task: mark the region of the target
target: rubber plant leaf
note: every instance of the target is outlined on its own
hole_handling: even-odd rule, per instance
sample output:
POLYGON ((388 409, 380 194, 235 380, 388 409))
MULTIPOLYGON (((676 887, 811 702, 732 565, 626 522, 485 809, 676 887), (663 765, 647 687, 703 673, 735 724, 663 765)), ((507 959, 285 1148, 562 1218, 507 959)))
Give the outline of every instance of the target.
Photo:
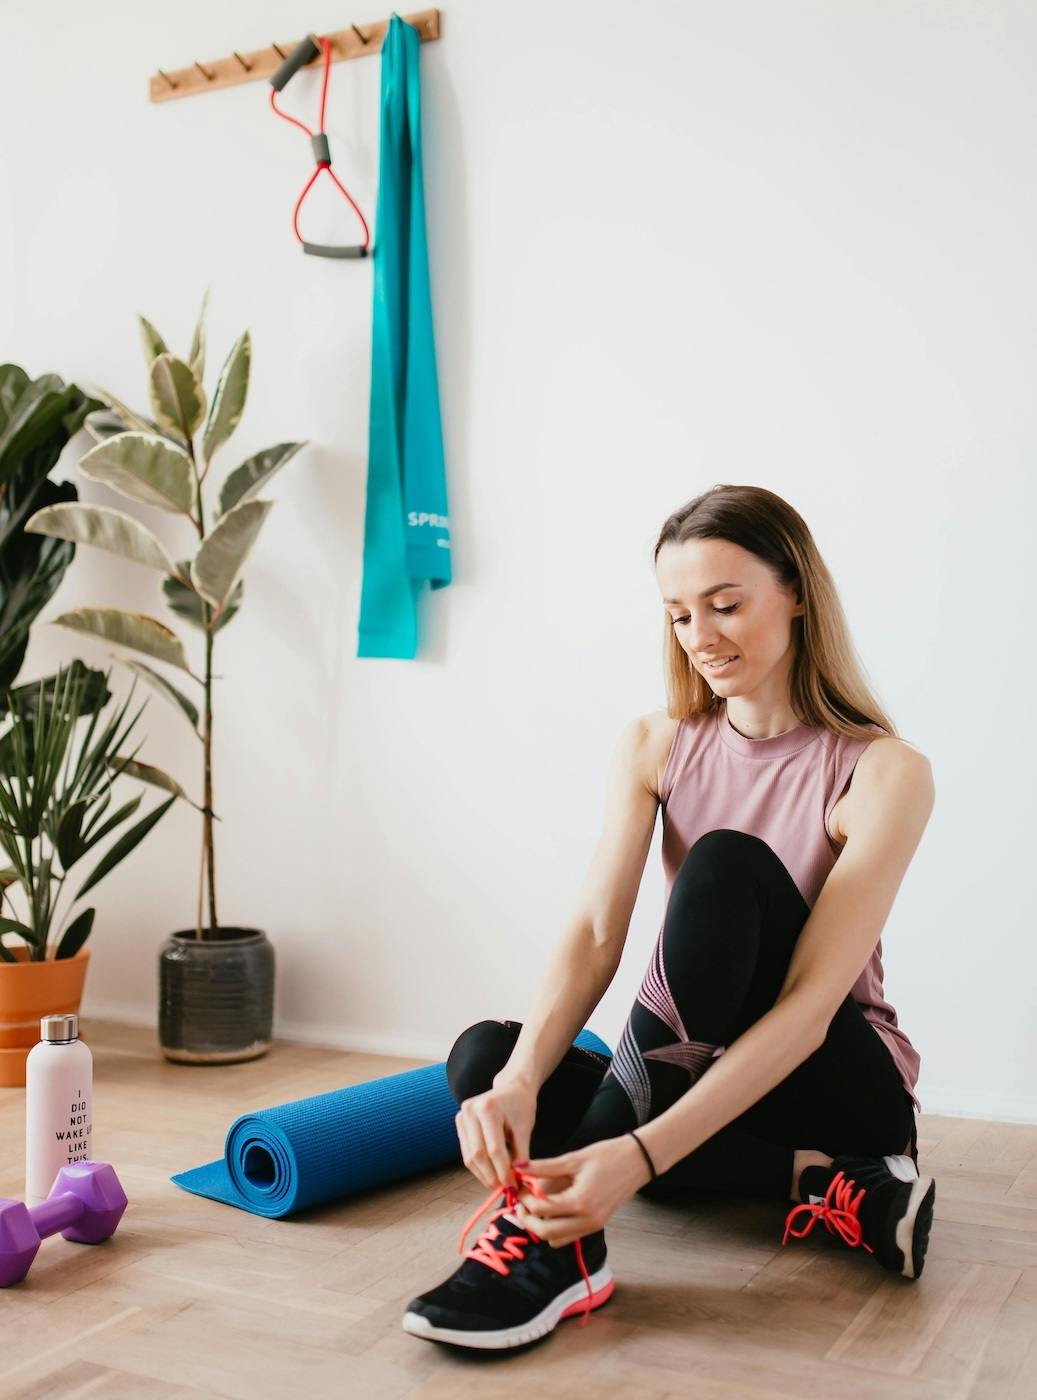
POLYGON ((221 371, 203 438, 203 455, 207 463, 215 452, 232 434, 239 422, 246 402, 249 380, 251 349, 249 332, 245 331, 232 348, 221 371))
POLYGON ((206 342, 205 325, 209 292, 206 290, 193 336, 188 361, 200 382, 204 377, 205 355, 206 342))
POLYGON ((49 536, 71 542, 91 545, 104 551, 130 559, 165 573, 175 573, 176 567, 161 541, 147 526, 122 511, 107 507, 76 503, 50 506, 33 515, 23 528, 29 533, 49 536))
POLYGON ((96 911, 92 907, 81 912, 67 928, 61 938, 54 956, 55 960, 71 958, 82 948, 91 933, 96 911))
POLYGON ((220 519, 203 541, 191 565, 191 578, 197 592, 220 613, 228 600, 239 575, 273 503, 268 501, 247 501, 234 507, 220 519))
POLYGON ((78 633, 101 638, 111 643, 129 648, 188 672, 190 668, 182 644, 173 632, 155 619, 119 608, 79 608, 62 614, 53 620, 53 624, 65 627, 78 633))
POLYGON ((32 473, 29 461, 5 483, 0 504, 0 690, 5 690, 15 683, 26 650, 31 626, 56 591, 75 552, 74 543, 46 537, 25 535, 23 520, 41 507, 74 501, 77 493, 74 484, 65 482, 57 484, 44 477, 37 485, 31 481, 32 473))
POLYGON ((97 394, 120 419, 124 425, 124 430, 140 432, 154 433, 158 431, 158 425, 138 414, 106 389, 98 387, 97 394))
POLYGON ((138 315, 142 345, 146 361, 149 367, 161 355, 168 352, 168 348, 164 340, 152 324, 142 315, 138 315))
POLYGON ((74 386, 66 386, 57 375, 45 375, 34 381, 22 380, 20 375, 8 375, 7 386, 10 396, 21 385, 18 395, 10 399, 9 406, 0 435, 0 482, 6 482, 23 464, 27 456, 57 434, 61 434, 61 447, 67 439, 63 423, 67 413, 79 396, 74 386))
POLYGON ((117 758, 115 761, 120 765, 120 772, 126 776, 160 788, 186 801, 190 805, 201 811, 174 778, 157 767, 132 759, 117 758))
POLYGON ((305 442, 281 443, 265 449, 246 460, 226 478, 219 497, 219 514, 223 515, 237 504, 254 498, 274 475, 305 446, 305 442))
MULTIPOLYGON (((107 673, 86 666, 81 660, 75 659, 60 674, 15 687, 9 691, 9 701, 24 708, 30 704, 38 708, 42 690, 42 701, 45 712, 50 713, 60 692, 60 703, 64 702, 66 710, 68 696, 74 688, 79 714, 84 717, 100 711, 112 698, 107 686, 107 673)), ((0 884, 4 877, 0 871, 0 884)))
MULTIPOLYGON (((114 410, 107 408, 102 408, 89 413, 86 417, 84 425, 95 442, 101 442, 111 437, 121 434, 127 430, 124 422, 114 410)), ((149 432, 157 429, 157 424, 152 428, 148 428, 149 432)))
POLYGON ((181 711, 186 717, 196 732, 200 716, 197 708, 188 697, 167 681, 164 677, 142 662, 127 658, 120 658, 126 667, 181 711))
POLYGON ((138 845, 169 809, 177 799, 174 795, 154 809, 114 843, 75 895, 77 899, 91 889, 113 869, 138 845))
POLYGON ((30 381, 28 373, 21 367, 12 363, 0 364, 0 434, 4 433, 7 423, 17 401, 30 381))
POLYGON ((148 433, 128 432, 108 439, 96 446, 79 461, 79 468, 88 479, 104 483, 127 498, 172 513, 190 514, 194 499, 195 475, 192 461, 183 449, 163 438, 148 433))
POLYGON ((149 383, 152 408, 160 427, 186 442, 193 437, 205 419, 207 404, 201 384, 190 366, 167 352, 158 356, 150 366, 149 383))
POLYGON ((104 407, 98 399, 82 395, 77 389, 77 398, 70 406, 63 417, 63 427, 69 438, 73 436, 84 427, 86 419, 91 412, 100 410, 104 407))
POLYGON ((239 579, 222 610, 217 614, 202 599, 192 585, 182 580, 190 577, 190 561, 183 561, 178 566, 180 577, 167 577, 161 586, 170 610, 204 633, 211 627, 214 634, 229 623, 242 605, 244 589, 243 582, 239 579))

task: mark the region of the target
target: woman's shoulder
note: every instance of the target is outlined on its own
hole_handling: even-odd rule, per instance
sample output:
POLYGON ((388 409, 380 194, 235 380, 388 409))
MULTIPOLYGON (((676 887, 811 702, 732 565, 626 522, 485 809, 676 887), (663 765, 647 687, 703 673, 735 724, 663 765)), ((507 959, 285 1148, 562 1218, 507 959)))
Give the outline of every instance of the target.
POLYGON ((901 738, 879 732, 872 741, 867 742, 856 768, 856 774, 874 776, 876 780, 891 780, 931 782, 932 770, 928 758, 912 744, 901 738))
POLYGON ((657 794, 661 791, 662 778, 680 722, 661 710, 636 717, 626 725, 620 735, 617 746, 617 758, 631 767, 651 790, 657 794))
POLYGON ((867 814, 889 817, 893 813, 916 810, 926 819, 933 808, 934 789, 931 765, 925 755, 905 740, 886 734, 867 744, 854 770, 852 783, 839 805, 840 816, 837 840, 845 841, 856 819, 867 814))

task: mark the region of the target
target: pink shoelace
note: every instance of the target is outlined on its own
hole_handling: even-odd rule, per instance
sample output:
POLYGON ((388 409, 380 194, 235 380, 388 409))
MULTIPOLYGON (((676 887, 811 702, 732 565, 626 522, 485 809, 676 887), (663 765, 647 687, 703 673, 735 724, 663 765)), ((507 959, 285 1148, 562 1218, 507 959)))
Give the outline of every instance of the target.
POLYGON ((804 1203, 794 1207, 787 1217, 783 1245, 787 1243, 790 1237, 805 1238, 820 1220, 829 1232, 838 1235, 851 1247, 862 1246, 869 1252, 874 1252, 864 1240, 858 1212, 867 1191, 862 1188, 854 1195, 855 1181, 847 1179, 840 1170, 834 1177, 822 1202, 804 1203), (799 1229, 793 1224, 801 1214, 807 1217, 799 1229))
MULTIPOLYGON (((532 1243, 540 1243, 540 1237, 531 1231, 506 1235, 501 1232, 496 1223, 501 1217, 513 1211, 518 1203, 518 1192, 514 1186, 497 1187, 464 1226, 458 1252, 466 1258, 476 1260, 503 1276, 508 1276, 512 1261, 525 1258, 525 1249, 532 1243), (465 1241, 470 1231, 489 1208, 499 1200, 503 1191, 504 1201, 490 1216, 485 1228, 471 1249, 465 1251, 465 1241)), ((589 1318, 594 1294, 583 1256, 580 1240, 575 1240, 576 1259, 588 1291, 580 1326, 585 1325, 589 1318)), ((547 1199, 536 1177, 515 1169, 516 1181, 538 1199, 547 1199)))

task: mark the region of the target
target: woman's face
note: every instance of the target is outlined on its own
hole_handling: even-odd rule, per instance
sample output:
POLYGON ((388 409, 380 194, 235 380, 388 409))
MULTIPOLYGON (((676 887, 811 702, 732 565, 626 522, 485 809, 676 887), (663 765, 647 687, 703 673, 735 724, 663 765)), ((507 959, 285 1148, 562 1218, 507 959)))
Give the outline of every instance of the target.
POLYGON ((729 541, 710 539, 663 545, 656 561, 657 578, 678 642, 715 694, 727 699, 742 697, 770 704, 786 703, 793 656, 792 619, 803 614, 803 606, 759 557, 729 541))

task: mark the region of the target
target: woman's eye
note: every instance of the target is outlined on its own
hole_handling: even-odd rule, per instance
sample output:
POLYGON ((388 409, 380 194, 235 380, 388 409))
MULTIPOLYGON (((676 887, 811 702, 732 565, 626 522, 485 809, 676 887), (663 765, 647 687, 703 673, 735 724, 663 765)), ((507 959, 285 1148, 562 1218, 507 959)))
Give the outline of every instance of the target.
MULTIPOLYGON (((717 615, 721 615, 726 616, 734 613, 738 608, 740 604, 736 603, 723 607, 715 607, 711 610, 717 615)), ((673 625, 675 626, 688 624, 691 620, 691 614, 684 614, 679 616, 672 618, 673 625)))

